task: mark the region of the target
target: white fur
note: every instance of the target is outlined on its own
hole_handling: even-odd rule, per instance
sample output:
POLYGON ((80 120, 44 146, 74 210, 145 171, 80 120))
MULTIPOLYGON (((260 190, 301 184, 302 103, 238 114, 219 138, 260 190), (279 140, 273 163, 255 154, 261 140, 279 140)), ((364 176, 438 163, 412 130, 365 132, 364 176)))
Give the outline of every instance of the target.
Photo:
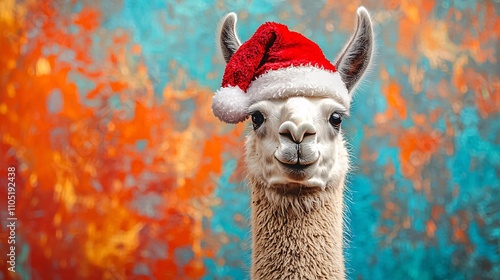
POLYGON ((312 66, 294 66, 267 72, 262 75, 250 84, 247 92, 251 97, 252 103, 263 100, 285 98, 297 96, 316 97, 328 97, 333 98, 343 103, 345 107, 349 106, 350 96, 338 72, 333 72, 312 66))
POLYGON ((217 91, 213 97, 212 104, 212 110, 215 116, 219 118, 223 122, 235 124, 244 121, 248 116, 248 107, 250 106, 251 102, 249 95, 244 92, 237 86, 235 87, 229 87, 221 88, 217 91))
POLYGON ((338 72, 333 72, 311 66, 303 66, 293 67, 294 66, 267 72, 262 75, 251 83, 246 93, 242 91, 239 87, 222 87, 214 94, 212 107, 214 114, 221 120, 227 123, 237 123, 245 120, 251 112, 248 108, 253 104, 263 100, 280 99, 298 96, 315 97, 327 97, 335 99, 348 109, 351 98, 338 72))
MULTIPOLYGON (((361 6, 358 10, 358 22, 355 33, 340 55, 336 63, 338 72, 333 72, 312 66, 294 66, 265 73, 252 82, 245 93, 238 87, 228 87, 219 89, 213 99, 212 109, 218 118, 229 123, 236 123, 245 120, 251 112, 260 111, 265 119, 263 124, 247 136, 245 161, 247 165, 248 179, 252 192, 252 279, 345 279, 344 257, 342 251, 344 244, 343 206, 345 177, 349 170, 348 152, 340 129, 335 129, 328 121, 333 112, 348 114, 352 95, 349 91, 353 89, 362 77, 371 60, 373 51, 373 34, 371 20, 366 9, 361 6), (303 164, 301 169, 293 164, 303 164), (364 63, 358 64, 360 58, 364 63)), ((226 16, 221 34, 222 52, 227 61, 241 44, 235 32, 236 14, 226 16)))
MULTIPOLYGON (((266 100, 256 103, 249 108, 253 111, 260 111, 265 117, 265 123, 254 132, 248 135, 246 146, 246 159, 248 175, 254 178, 267 187, 266 194, 269 199, 281 207, 289 207, 286 203, 282 205, 277 199, 275 189, 291 183, 300 185, 305 188, 317 188, 323 191, 333 183, 337 185, 339 181, 336 174, 346 174, 348 167, 346 159, 341 159, 342 166, 336 165, 339 158, 339 150, 343 149, 344 143, 340 132, 335 129, 328 121, 331 114, 338 111, 346 113, 347 109, 342 103, 330 98, 316 98, 293 97, 286 99, 266 100), (295 127, 300 131, 299 127, 308 126, 313 127, 315 134, 304 138, 301 143, 301 161, 312 165, 304 171, 305 177, 300 179, 290 177, 283 163, 292 163, 297 161, 296 143, 284 136, 281 130, 285 123, 295 127)), ((298 205, 308 211, 311 203, 304 200, 305 204, 298 205)), ((306 200, 312 197, 303 197, 306 200)))
POLYGON ((331 98, 303 97, 291 97, 286 99, 276 99, 260 101, 249 107, 253 111, 260 111, 265 117, 265 122, 256 130, 247 136, 245 161, 247 165, 247 173, 252 190, 252 222, 253 228, 252 279, 344 279, 343 239, 342 234, 343 196, 345 177, 349 169, 349 159, 341 131, 334 128, 328 120, 333 111, 347 113, 347 109, 343 103, 331 98), (299 157, 295 147, 300 139, 302 152, 300 156, 306 163, 312 163, 304 172, 303 178, 299 179, 291 177, 282 162, 294 162, 299 157), (293 194, 287 192, 294 189, 293 194))

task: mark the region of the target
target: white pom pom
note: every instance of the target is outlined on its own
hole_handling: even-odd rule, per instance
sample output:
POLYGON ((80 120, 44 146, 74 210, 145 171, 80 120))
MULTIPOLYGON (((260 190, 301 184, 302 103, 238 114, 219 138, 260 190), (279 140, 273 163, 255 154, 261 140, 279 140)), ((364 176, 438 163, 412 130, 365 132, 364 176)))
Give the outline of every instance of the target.
POLYGON ((234 124, 244 121, 248 116, 248 109, 251 104, 250 97, 237 86, 234 87, 229 87, 221 88, 216 92, 214 98, 213 96, 212 108, 214 115, 224 122, 234 124))

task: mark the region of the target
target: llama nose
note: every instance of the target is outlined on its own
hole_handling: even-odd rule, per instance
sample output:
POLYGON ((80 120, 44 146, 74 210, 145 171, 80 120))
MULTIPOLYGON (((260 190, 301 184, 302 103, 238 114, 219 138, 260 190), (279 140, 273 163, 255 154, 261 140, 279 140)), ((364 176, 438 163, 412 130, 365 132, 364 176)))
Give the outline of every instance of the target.
POLYGON ((292 141, 297 144, 302 143, 305 138, 316 135, 316 130, 313 124, 307 122, 301 123, 298 125, 290 121, 284 121, 279 128, 279 134, 282 141, 287 139, 292 141))

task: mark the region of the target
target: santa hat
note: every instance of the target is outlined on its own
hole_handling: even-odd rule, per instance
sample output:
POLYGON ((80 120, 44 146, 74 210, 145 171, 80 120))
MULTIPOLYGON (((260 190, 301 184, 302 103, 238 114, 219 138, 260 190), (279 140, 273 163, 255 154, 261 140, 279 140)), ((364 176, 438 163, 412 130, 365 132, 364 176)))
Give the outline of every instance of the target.
POLYGON ((227 123, 236 123, 244 121, 250 113, 248 109, 252 104, 262 100, 276 99, 297 96, 322 97, 333 97, 348 106, 350 98, 346 88, 336 68, 324 55, 319 46, 299 33, 290 31, 285 25, 269 22, 260 26, 256 33, 235 52, 226 66, 221 88, 217 90, 213 98, 212 109, 215 116, 227 123))

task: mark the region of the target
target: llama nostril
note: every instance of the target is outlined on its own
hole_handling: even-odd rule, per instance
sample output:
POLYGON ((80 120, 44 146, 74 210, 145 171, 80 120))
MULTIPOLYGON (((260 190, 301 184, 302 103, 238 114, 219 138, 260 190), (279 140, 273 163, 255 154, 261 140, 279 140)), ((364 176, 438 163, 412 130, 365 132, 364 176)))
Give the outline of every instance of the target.
POLYGON ((316 132, 308 132, 304 133, 304 137, 303 135, 304 138, 309 136, 313 136, 316 135, 316 132))
POLYGON ((290 132, 281 132, 279 133, 280 137, 285 138, 291 141, 296 143, 296 141, 290 132))
POLYGON ((301 136, 301 141, 300 141, 301 143, 304 139, 309 138, 316 136, 316 130, 314 126, 312 124, 308 123, 305 123, 300 125, 298 130, 301 136))

